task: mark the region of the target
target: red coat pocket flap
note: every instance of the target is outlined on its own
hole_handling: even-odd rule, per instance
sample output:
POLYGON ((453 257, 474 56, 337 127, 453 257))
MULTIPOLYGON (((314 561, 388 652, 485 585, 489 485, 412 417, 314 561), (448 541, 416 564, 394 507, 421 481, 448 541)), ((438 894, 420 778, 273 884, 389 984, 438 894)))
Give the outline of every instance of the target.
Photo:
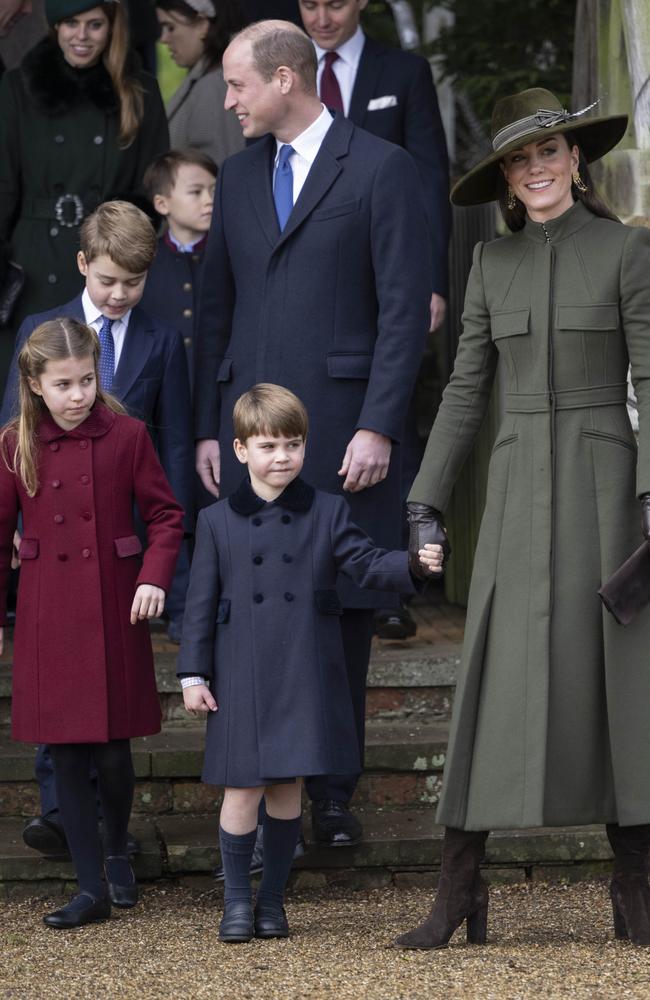
POLYGON ((18 551, 18 555, 21 561, 23 560, 36 559, 39 553, 39 543, 38 539, 22 538, 18 551))
POLYGON ((138 555, 142 553, 142 544, 140 539, 135 535, 115 539, 114 542, 116 553, 119 558, 129 557, 138 555))

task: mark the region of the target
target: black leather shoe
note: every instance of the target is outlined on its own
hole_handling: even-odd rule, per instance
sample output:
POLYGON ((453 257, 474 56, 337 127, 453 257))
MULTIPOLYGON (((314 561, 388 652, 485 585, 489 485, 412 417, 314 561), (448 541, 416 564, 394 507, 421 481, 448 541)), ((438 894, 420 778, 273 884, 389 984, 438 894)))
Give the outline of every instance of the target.
POLYGON ((284 908, 276 909, 263 903, 256 905, 254 913, 254 925, 255 937, 264 939, 277 938, 285 938, 289 936, 289 926, 284 908))
POLYGON ((45 817, 36 817, 28 822, 23 831, 23 842, 30 848, 36 850, 54 860, 69 860, 70 856, 66 838, 63 828, 60 823, 45 817))
MULTIPOLYGON (((256 839, 249 870, 250 876, 260 874, 263 870, 263 829, 262 825, 258 825, 256 839)), ((301 829, 294 851, 293 859, 296 860, 304 856, 307 850, 304 836, 301 829)), ((214 871, 214 876, 217 881, 224 881, 224 870, 223 865, 219 864, 214 871)))
POLYGON ((251 904, 246 901, 235 900, 224 903, 224 913, 220 924, 218 936, 221 941, 229 943, 245 943, 250 941, 255 933, 254 919, 251 904))
POLYGON ((110 900, 106 897, 97 899, 88 893, 81 892, 60 909, 44 916, 43 920, 46 925, 58 929, 70 929, 79 927, 90 923, 102 921, 109 919, 111 915, 111 907, 110 900))
POLYGON ((119 908, 132 908, 137 904, 139 897, 139 888, 132 869, 128 863, 128 857, 125 855, 111 855, 104 858, 104 867, 109 898, 112 904, 119 908), (119 884, 113 881, 109 878, 110 870, 110 863, 113 861, 118 861, 126 863, 129 867, 130 879, 129 884, 119 884))
POLYGON ((379 638, 389 640, 403 640, 416 636, 417 626, 406 606, 402 606, 396 609, 386 609, 375 611, 375 633, 379 638))
POLYGON ((331 800, 312 801, 312 835, 314 842, 320 846, 335 847, 353 847, 360 843, 362 836, 362 827, 360 822, 350 811, 345 803, 331 800))

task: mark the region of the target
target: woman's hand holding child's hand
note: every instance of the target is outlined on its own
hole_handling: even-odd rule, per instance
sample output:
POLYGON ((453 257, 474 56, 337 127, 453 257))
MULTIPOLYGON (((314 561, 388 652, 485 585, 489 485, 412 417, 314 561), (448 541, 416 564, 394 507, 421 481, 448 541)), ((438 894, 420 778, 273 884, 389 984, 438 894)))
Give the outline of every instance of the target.
POLYGON ((161 588, 148 584, 140 584, 136 591, 131 610, 130 620, 131 624, 135 624, 140 620, 150 619, 158 617, 162 614, 164 608, 165 598, 165 591, 161 588))
POLYGON ((420 562, 429 573, 434 574, 442 573, 443 569, 444 553, 443 546, 439 544, 431 544, 427 543, 418 553, 420 562))
POLYGON ((193 715, 210 711, 218 711, 218 706, 207 685, 203 684, 196 684, 183 688, 183 698, 185 707, 187 712, 193 715))

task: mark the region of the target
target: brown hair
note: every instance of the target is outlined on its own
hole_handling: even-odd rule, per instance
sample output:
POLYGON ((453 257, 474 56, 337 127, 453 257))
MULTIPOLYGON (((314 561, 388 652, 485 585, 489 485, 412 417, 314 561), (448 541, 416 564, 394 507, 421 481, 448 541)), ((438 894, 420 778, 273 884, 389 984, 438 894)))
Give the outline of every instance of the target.
POLYGON ((312 41, 303 31, 291 22, 276 20, 266 20, 250 25, 234 36, 233 41, 247 41, 251 42, 253 63, 256 70, 265 82, 270 82, 279 66, 287 66, 301 79, 305 92, 316 92, 317 59, 312 41))
POLYGON ((145 213, 129 202, 116 200, 104 202, 84 221, 80 229, 80 248, 88 263, 100 256, 107 255, 114 263, 133 274, 140 274, 149 268, 156 254, 157 239, 154 227, 145 213))
POLYGON ((238 0, 215 0, 216 16, 211 18, 199 13, 183 0, 156 0, 155 7, 163 11, 179 15, 189 23, 195 22, 204 16, 210 23, 203 41, 203 54, 207 62, 208 70, 220 64, 223 54, 229 43, 231 36, 245 25, 245 18, 238 0))
POLYGON ((289 438, 299 437, 306 440, 308 429, 308 416, 305 406, 297 396, 289 390, 281 386, 269 383, 259 383, 238 398, 233 411, 233 424, 235 437, 243 443, 251 436, 266 434, 273 437, 283 436, 289 438))
POLYGON ((18 358, 19 384, 19 414, 0 432, 0 445, 5 463, 12 472, 21 478, 28 496, 34 497, 39 488, 38 469, 38 447, 37 432, 38 426, 47 409, 42 397, 31 390, 29 379, 37 380, 44 372, 48 361, 92 358, 97 387, 96 399, 116 413, 126 413, 119 400, 99 388, 98 361, 100 349, 98 337, 92 329, 79 321, 71 318, 59 318, 42 323, 36 327, 21 349, 18 358), (8 435, 16 440, 12 462, 8 457, 8 435))
POLYGON ((168 196, 172 193, 180 167, 187 164, 199 166, 216 178, 218 173, 218 167, 214 160, 207 154, 197 149, 189 147, 185 149, 173 149, 157 157, 146 169, 143 180, 143 187, 146 195, 152 203, 156 195, 168 196))
MULTIPOLYGON (((621 221, 609 208, 597 191, 595 186, 586 160, 578 142, 572 133, 567 132, 562 134, 570 150, 575 144, 579 151, 578 171, 581 179, 587 190, 582 192, 572 181, 571 189, 574 200, 580 201, 596 216, 619 222, 621 221)), ((501 170, 499 170, 497 181, 497 196, 500 209, 506 225, 511 232, 516 232, 524 228, 526 217, 526 208, 519 199, 515 197, 515 208, 508 208, 508 186, 501 170)))

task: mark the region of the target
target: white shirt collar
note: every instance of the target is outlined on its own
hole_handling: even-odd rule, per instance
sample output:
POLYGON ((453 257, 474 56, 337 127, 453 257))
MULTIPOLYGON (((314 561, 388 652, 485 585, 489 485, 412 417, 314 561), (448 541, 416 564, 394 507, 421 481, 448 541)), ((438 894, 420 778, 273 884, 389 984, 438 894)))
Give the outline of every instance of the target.
MULTIPOLYGON (((102 314, 92 301, 86 287, 82 294, 82 305, 86 323, 96 329, 96 324, 101 324, 102 314)), ((122 324, 125 331, 128 327, 129 321, 132 310, 128 310, 123 316, 114 321, 114 325, 122 324)))
MULTIPOLYGON (((360 60, 365 40, 365 36, 359 24, 354 35, 341 45, 336 51, 339 57, 353 68, 356 69, 360 60)), ((324 50, 315 42, 313 42, 319 64, 324 58, 328 50, 324 50)))
MULTIPOLYGON (((333 118, 325 106, 321 105, 323 110, 316 120, 290 143, 296 153, 311 164, 315 159, 325 136, 332 124, 333 118)), ((276 167, 279 154, 280 147, 285 144, 276 138, 276 167)))

